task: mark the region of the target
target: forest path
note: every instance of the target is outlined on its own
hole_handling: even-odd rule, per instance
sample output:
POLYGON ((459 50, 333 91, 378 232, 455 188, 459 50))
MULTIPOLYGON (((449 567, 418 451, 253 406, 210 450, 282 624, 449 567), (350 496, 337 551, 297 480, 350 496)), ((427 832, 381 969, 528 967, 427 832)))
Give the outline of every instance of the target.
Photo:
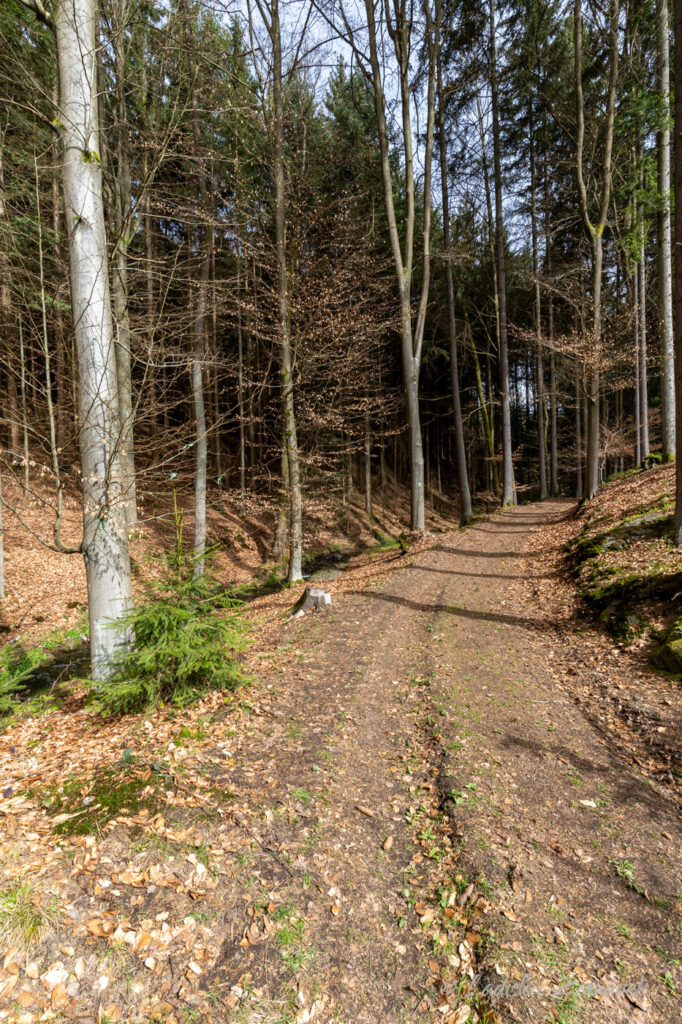
POLYGON ((460 1024, 476 1011, 482 1021, 679 1021, 681 892, 680 809, 662 787, 644 777, 588 722, 561 681, 578 671, 591 638, 557 616, 545 586, 556 569, 551 525, 571 511, 566 501, 513 508, 449 536, 431 549, 408 556, 361 588, 336 596, 333 610, 290 623, 267 672, 258 675, 268 720, 241 749, 230 775, 252 825, 247 888, 262 890, 261 905, 271 902, 278 931, 260 926, 242 946, 229 939, 212 977, 218 991, 230 989, 236 1020, 394 1024, 438 1019, 460 1024), (466 973, 478 975, 467 993, 466 973))
MULTIPOLYGON (((199 903, 187 892, 165 905, 162 889, 139 911, 151 917, 165 907, 177 922, 195 918, 208 950, 200 984, 188 985, 174 953, 155 982, 177 1010, 168 1020, 232 1021, 241 1024, 415 1024, 430 1021, 608 1022, 681 1020, 680 811, 669 791, 639 769, 585 718, 572 687, 594 667, 596 637, 565 613, 566 582, 560 584, 557 525, 572 511, 568 502, 553 502, 507 510, 440 539, 432 546, 366 571, 347 571, 330 612, 310 614, 283 627, 271 618, 270 646, 254 645, 254 683, 236 703, 213 702, 215 712, 193 740, 182 739, 183 792, 208 795, 221 816, 167 812, 168 827, 194 822, 210 865, 223 857, 199 903)), ((151 855, 122 845, 124 836, 116 830, 99 851, 117 862, 151 855)), ((121 997, 131 1012, 140 1004, 129 991, 121 997)))

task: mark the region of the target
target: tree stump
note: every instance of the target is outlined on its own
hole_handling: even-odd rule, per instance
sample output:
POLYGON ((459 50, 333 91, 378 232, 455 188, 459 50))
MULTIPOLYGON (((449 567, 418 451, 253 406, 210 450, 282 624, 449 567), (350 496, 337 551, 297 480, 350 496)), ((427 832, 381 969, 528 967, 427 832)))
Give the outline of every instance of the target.
POLYGON ((291 618, 298 618, 304 615, 308 611, 312 609, 321 610, 332 606, 332 602, 331 593, 320 588, 307 586, 301 596, 290 611, 291 618))

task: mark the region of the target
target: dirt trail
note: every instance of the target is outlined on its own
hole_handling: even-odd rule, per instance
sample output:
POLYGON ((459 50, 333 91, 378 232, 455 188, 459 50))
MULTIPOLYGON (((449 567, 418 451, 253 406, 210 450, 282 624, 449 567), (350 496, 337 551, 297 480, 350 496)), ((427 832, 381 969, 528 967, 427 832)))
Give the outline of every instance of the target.
MULTIPOLYGON (((579 706, 597 649, 624 674, 632 662, 576 623, 561 605, 555 523, 571 511, 566 502, 510 509, 379 568, 350 571, 334 584, 334 608, 280 626, 284 595, 260 610, 271 617, 253 651, 254 684, 228 705, 218 693, 184 714, 101 727, 83 707, 19 725, 0 745, 10 787, 43 785, 65 769, 84 776, 76 730, 82 729, 82 747, 117 774, 127 770, 123 750, 158 774, 167 794, 162 814, 121 815, 96 834, 56 839, 41 797, 28 804, 28 827, 7 833, 16 857, 52 849, 44 885, 67 900, 64 924, 47 937, 36 960, 64 963, 66 976, 81 955, 80 986, 71 980, 58 1000, 66 1019, 261 1024, 462 1024, 466 1021, 658 1022, 682 1021, 680 809, 669 786, 646 774, 590 722, 579 706), (59 736, 70 728, 72 752, 65 752, 59 736)), ((21 961, 0 992, 3 1008, 20 977, 22 1006, 46 1005, 41 982, 21 961)), ((32 1012, 9 1014, 8 1023, 33 1019, 32 1012)))
MULTIPOLYGON (((301 912, 300 941, 293 969, 265 982, 263 949, 226 946, 221 971, 250 974, 263 1002, 251 1001, 250 1020, 275 1020, 273 1008, 289 984, 298 989, 297 1018, 375 1024, 433 1020, 433 1010, 459 1024, 468 1005, 486 1019, 485 985, 502 1020, 676 1021, 680 1016, 680 820, 677 805, 621 761, 553 680, 590 639, 557 632, 551 610, 539 605, 536 582, 547 574, 542 524, 566 513, 566 502, 511 510, 459 533, 353 594, 340 594, 332 611, 288 626, 293 655, 274 679, 273 727, 261 755, 273 771, 267 809, 256 809, 261 798, 253 791, 253 810, 266 848, 286 854, 289 879, 273 875, 301 912), (466 974, 479 976, 467 995, 466 974)), ((268 875, 262 846, 255 851, 262 882, 268 875)))

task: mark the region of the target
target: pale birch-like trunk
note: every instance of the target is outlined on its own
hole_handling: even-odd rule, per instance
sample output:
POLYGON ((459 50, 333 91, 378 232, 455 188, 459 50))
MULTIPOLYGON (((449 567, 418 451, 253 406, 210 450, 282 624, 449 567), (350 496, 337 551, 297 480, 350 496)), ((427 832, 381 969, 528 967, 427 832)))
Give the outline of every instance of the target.
POLYGON ((78 370, 78 394, 83 502, 83 552, 87 578, 92 674, 96 680, 106 679, 115 667, 121 651, 131 641, 127 629, 112 625, 128 612, 131 601, 130 567, 119 448, 118 393, 102 192, 102 175, 99 150, 97 98, 96 3, 92 0, 56 0, 52 16, 56 36, 60 85, 60 121, 62 140, 62 173, 69 242, 72 302, 78 370))

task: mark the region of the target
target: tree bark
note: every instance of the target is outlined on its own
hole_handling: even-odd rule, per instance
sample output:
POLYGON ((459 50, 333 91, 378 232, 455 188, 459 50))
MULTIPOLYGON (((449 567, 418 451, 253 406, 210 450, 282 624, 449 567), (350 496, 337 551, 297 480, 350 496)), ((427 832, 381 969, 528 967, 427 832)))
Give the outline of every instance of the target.
POLYGON ((639 346, 640 368, 639 372, 640 388, 641 444, 641 455, 642 459, 646 458, 650 453, 648 415, 648 370, 647 347, 646 300, 646 276, 644 255, 638 264, 639 286, 639 316, 640 320, 639 337, 639 346))
POLYGON ((541 296, 538 241, 537 207, 536 194, 537 189, 535 155, 535 138, 532 102, 529 102, 529 145, 530 163, 532 248, 534 283, 536 346, 536 406, 538 450, 539 494, 541 501, 548 497, 547 484, 545 414, 545 394, 542 344, 541 296))
POLYGON ((580 214, 591 242, 592 254, 593 325, 589 358, 589 380, 586 397, 587 411, 587 434, 585 480, 585 497, 589 499, 595 496, 599 485, 600 413, 601 310, 602 270, 603 260, 603 233, 606 225, 610 199, 612 176, 612 157, 619 50, 618 41, 619 0, 609 0, 609 27, 610 45, 609 78, 606 103, 601 180, 598 199, 598 219, 593 223, 590 217, 583 164, 585 126, 582 78, 582 15, 581 0, 575 0, 574 15, 574 87, 576 103, 576 144, 575 165, 580 214))
POLYGON ((290 327, 290 285, 287 261, 285 177, 284 156, 284 108, 282 51, 279 0, 272 0, 270 28, 273 60, 273 172, 275 191, 275 244, 278 273, 278 325, 281 354, 282 407, 284 438, 287 457, 289 484, 289 561, 287 578, 290 583, 302 580, 302 498, 295 404, 294 357, 290 327))
POLYGON ((450 380, 453 408, 456 459, 460 497, 460 521, 463 526, 471 520, 473 513, 467 468, 461 404, 455 307, 450 230, 449 199, 447 172, 447 144, 445 136, 444 97, 441 62, 439 53, 437 64, 438 126, 440 156, 441 184, 443 228, 443 241, 445 252, 445 265, 447 296, 450 363, 450 380))
POLYGON ((112 273, 112 291, 115 326, 115 354, 117 371, 122 483, 127 524, 129 531, 137 526, 137 510, 133 431, 134 413, 132 394, 131 350, 128 272, 128 249, 132 203, 132 187, 130 161, 126 136, 127 124, 126 78, 128 67, 128 56, 124 49, 125 29, 125 6, 118 0, 112 10, 112 28, 116 91, 117 122, 116 127, 116 169, 113 174, 114 192, 114 225, 116 237, 112 273))
POLYGON ((102 192, 102 176, 98 142, 96 12, 95 0, 57 0, 53 13, 59 66, 63 185, 69 240, 72 304, 78 365, 78 388, 83 505, 83 552, 87 579, 92 672, 94 680, 105 680, 115 667, 122 648, 130 644, 128 629, 111 625, 127 613, 131 602, 130 567, 119 448, 118 393, 102 192))
POLYGON ((516 503, 511 428, 511 409, 509 387, 506 294, 506 281, 500 133, 496 49, 495 0, 490 0, 489 7, 490 42, 490 64, 493 146, 493 169, 495 200, 495 233, 498 301, 499 315, 499 350, 498 355, 501 416, 502 471, 502 508, 516 503))
POLYGON ((576 498, 580 500, 583 496, 582 448, 581 423, 582 424, 580 378, 579 373, 576 369, 575 390, 575 430, 576 452, 576 498))
POLYGON ((372 491, 371 468, 371 440, 369 410, 365 406, 364 415, 364 474, 365 496, 365 510, 368 516, 372 517, 372 491))
POLYGON ((422 277, 417 316, 413 329, 412 303, 411 299, 414 251, 415 201, 410 67, 412 23, 405 5, 395 5, 393 22, 389 17, 387 30, 392 41, 398 67, 402 129, 401 138, 404 162, 405 208, 402 243, 395 210, 391 156, 385 110, 385 98, 374 0, 365 0, 369 49, 369 64, 372 81, 379 142, 385 211, 400 303, 401 357, 407 412, 411 473, 411 529, 424 530, 424 464, 418 388, 430 279, 431 179, 435 109, 435 79, 440 27, 440 0, 436 0, 436 13, 433 19, 427 0, 422 5, 426 23, 427 79, 426 126, 423 185, 424 207, 422 263, 422 277))
MULTIPOLYGON (((674 331, 675 353, 676 443, 676 450, 682 453, 682 350, 682 259, 674 259, 675 285, 675 314, 674 331)), ((682 89, 678 88, 675 92, 674 101, 674 183, 676 196, 682 196, 682 89)), ((682 0, 674 0, 674 22, 675 36, 674 59, 674 75, 677 82, 682 82, 682 0)), ((676 497, 673 527, 674 542, 678 547, 682 547, 682 457, 676 459, 676 497)), ((677 202, 675 206, 674 223, 674 239, 676 252, 682 252, 682 202, 677 202)))
POLYGON ((661 366, 662 459, 666 461, 675 456, 675 385, 672 282, 672 252, 670 142, 670 94, 669 17, 668 0, 657 0, 656 7, 657 31, 657 88, 661 105, 661 122, 657 137, 658 196, 659 202, 658 225, 658 266, 661 366))
POLYGON ((635 465, 639 466, 642 460, 641 437, 642 439, 641 422, 640 349, 640 326, 639 303, 639 269, 637 265, 632 275, 633 292, 634 352, 634 425, 635 447, 635 465))

